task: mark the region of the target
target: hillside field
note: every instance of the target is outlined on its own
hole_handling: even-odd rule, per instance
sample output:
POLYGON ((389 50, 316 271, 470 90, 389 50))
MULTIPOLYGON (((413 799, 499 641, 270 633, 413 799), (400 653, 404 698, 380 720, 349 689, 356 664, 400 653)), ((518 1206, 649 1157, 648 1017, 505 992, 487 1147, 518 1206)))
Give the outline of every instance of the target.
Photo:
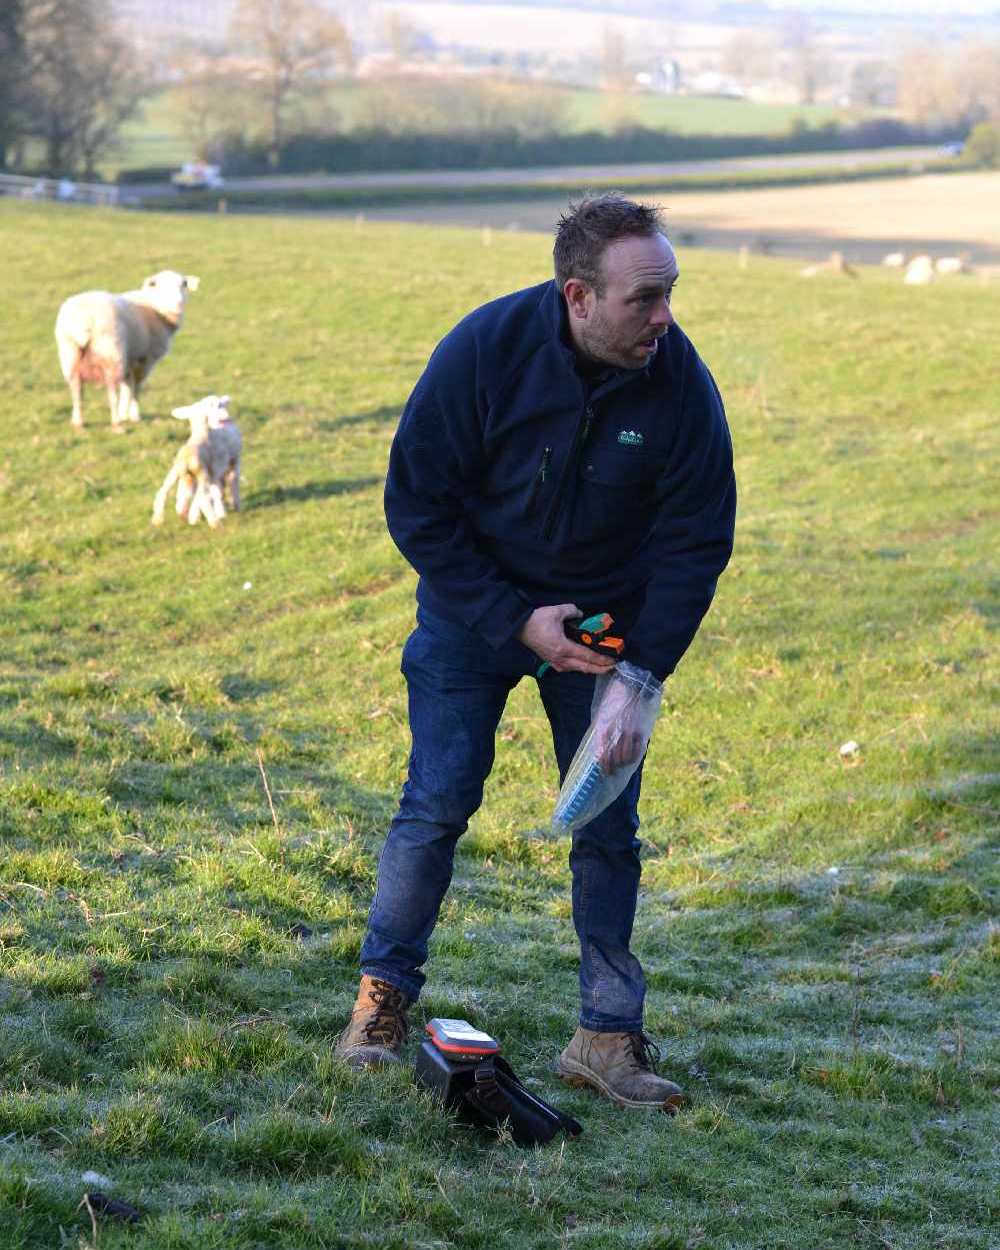
MULTIPOLYGON (((814 127, 830 121, 857 122, 865 115, 822 105, 798 106, 759 104, 744 100, 551 87, 546 89, 561 109, 561 120, 569 132, 592 130, 607 132, 626 125, 640 125, 685 134, 742 135, 786 133, 796 121, 814 127)), ((196 155, 184 128, 182 99, 179 93, 168 89, 149 97, 123 129, 120 152, 104 163, 107 176, 113 176, 119 169, 180 164, 196 155)), ((323 118, 333 118, 338 128, 351 130, 383 115, 377 111, 382 84, 357 81, 333 84, 323 97, 323 118)), ((413 90, 419 98, 425 91, 433 91, 433 84, 417 80, 413 90)), ((536 89, 530 83, 522 89, 526 98, 536 89)))
MULTIPOLYGON (((982 282, 994 281, 1000 270, 1000 221, 994 208, 1000 196, 1000 171, 925 172, 898 178, 885 169, 860 178, 833 167, 809 169, 807 161, 801 169, 709 173, 665 186, 653 180, 591 180, 658 203, 663 211, 671 239, 680 246, 768 251, 774 255, 826 261, 835 247, 851 262, 877 265, 888 252, 964 257, 982 282), (786 185, 760 185, 758 178, 776 183, 785 176, 786 185), (708 185, 713 176, 726 187, 708 185)), ((424 202, 363 204, 365 216, 373 221, 400 220, 423 224, 551 231, 568 198, 576 198, 584 189, 568 182, 562 191, 538 185, 513 198, 514 188, 449 188, 429 193, 424 202)), ((358 205, 337 204, 340 191, 289 192, 288 206, 356 214, 358 205)), ((260 209, 280 193, 227 191, 229 210, 260 209)), ((205 192, 201 208, 217 212, 218 195, 205 192)), ((191 201, 180 199, 175 207, 189 207, 191 201)))
POLYGON ((585 1124, 579 1140, 527 1152, 456 1125, 412 1081, 412 1070, 356 1075, 333 1061, 330 1047, 354 1000, 357 956, 382 839, 405 771, 408 741, 399 652, 413 620, 413 578, 384 531, 381 482, 396 418, 435 341, 471 306, 549 275, 551 242, 542 235, 309 219, 165 216, 0 202, 4 384, 0 397, 0 1243, 7 1250, 355 1250, 562 1250, 992 1250, 996 1243, 998 900, 996 332, 1000 287, 958 277, 919 289, 875 268, 852 280, 798 278, 796 263, 683 249, 675 312, 718 378, 733 429, 741 500, 735 556, 700 635, 669 685, 647 765, 643 803, 644 878, 634 944, 648 975, 647 1029, 690 1101, 676 1117, 631 1114, 555 1080, 550 1067, 575 1026, 577 949, 571 922, 566 843, 546 834, 556 788, 547 726, 529 682, 509 702, 483 809, 462 841, 409 1046, 432 1015, 464 1017, 496 1034, 518 1073, 585 1124), (73 433, 51 329, 62 297, 95 286, 125 291, 164 266, 201 276, 184 327, 146 390, 143 422, 112 435, 103 394, 88 391, 85 433, 73 433), (245 438, 244 508, 219 530, 148 523, 153 496, 184 433, 170 407, 227 391, 245 438), (87 1212, 81 1198, 97 1186, 139 1209, 135 1226, 87 1212))

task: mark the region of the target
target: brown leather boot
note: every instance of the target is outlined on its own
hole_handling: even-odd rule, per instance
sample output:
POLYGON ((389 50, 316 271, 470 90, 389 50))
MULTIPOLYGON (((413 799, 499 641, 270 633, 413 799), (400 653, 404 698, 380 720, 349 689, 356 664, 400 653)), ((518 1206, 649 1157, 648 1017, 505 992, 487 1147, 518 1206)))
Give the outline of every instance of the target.
POLYGON ((555 1072, 570 1085, 594 1087, 621 1106, 632 1108, 662 1108, 672 1114, 683 1103, 683 1093, 677 1085, 656 1074, 651 1052, 656 1051, 654 1043, 641 1032, 597 1032, 580 1027, 557 1061, 555 1072))
POLYGON ((409 1000, 403 991, 385 980, 363 975, 350 1022, 338 1039, 334 1051, 335 1056, 355 1068, 362 1068, 400 1062, 400 1053, 408 1032, 407 1011, 409 1000))

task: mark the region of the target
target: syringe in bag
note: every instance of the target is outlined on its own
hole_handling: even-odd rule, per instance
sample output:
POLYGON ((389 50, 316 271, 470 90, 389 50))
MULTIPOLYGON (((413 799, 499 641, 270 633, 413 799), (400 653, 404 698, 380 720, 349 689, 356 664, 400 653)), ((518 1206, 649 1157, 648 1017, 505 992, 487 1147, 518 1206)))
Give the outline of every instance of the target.
POLYGON ((605 775, 600 763, 595 759, 583 773, 578 782, 553 814, 552 822, 554 826, 561 826, 568 829, 575 823, 590 804, 604 781, 605 775))

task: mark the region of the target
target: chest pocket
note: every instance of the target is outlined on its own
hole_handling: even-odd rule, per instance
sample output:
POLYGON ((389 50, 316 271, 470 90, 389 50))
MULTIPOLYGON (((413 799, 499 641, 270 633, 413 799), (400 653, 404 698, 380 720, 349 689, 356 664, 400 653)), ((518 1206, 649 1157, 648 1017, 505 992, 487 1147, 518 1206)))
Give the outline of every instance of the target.
POLYGON ((579 475, 586 481, 611 489, 634 489, 648 485, 652 490, 664 465, 664 458, 642 450, 621 449, 617 448, 603 449, 595 456, 584 454, 579 475))
POLYGON ((657 482, 665 466, 665 457, 642 450, 614 448, 603 449, 596 455, 585 455, 580 466, 574 522, 574 535, 584 539, 609 537, 624 530, 633 531, 637 537, 653 522, 657 499, 657 482))

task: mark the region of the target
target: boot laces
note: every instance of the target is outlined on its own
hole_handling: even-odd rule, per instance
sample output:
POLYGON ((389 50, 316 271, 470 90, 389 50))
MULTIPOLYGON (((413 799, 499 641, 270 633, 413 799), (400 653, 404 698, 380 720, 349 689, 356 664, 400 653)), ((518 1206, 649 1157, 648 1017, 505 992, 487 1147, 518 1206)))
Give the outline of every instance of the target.
POLYGON ((391 1046, 401 1043, 405 1039, 407 1032, 406 1008, 407 999, 404 993, 389 982, 375 980, 369 993, 369 997, 375 1008, 373 1015, 363 1028, 367 1040, 391 1046))
POLYGON ((660 1050, 656 1043, 643 1032, 639 1032, 627 1034, 627 1045, 632 1058, 637 1066, 642 1070, 656 1073, 656 1063, 660 1058, 660 1050))

